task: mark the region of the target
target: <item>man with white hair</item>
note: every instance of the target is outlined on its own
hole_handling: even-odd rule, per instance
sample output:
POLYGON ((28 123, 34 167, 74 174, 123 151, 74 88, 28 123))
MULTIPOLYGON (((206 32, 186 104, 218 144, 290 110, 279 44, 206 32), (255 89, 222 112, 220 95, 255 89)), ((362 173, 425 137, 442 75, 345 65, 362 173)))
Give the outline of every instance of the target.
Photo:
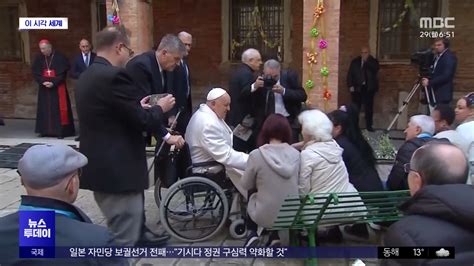
POLYGON ((242 134, 238 134, 234 144, 234 148, 239 151, 245 152, 249 152, 255 148, 255 132, 253 132, 255 124, 254 118, 255 114, 255 102, 252 93, 258 88, 263 86, 263 78, 261 77, 257 78, 262 62, 261 56, 258 50, 252 48, 245 50, 242 54, 242 63, 236 71, 231 76, 229 85, 230 95, 232 102, 230 109, 230 113, 227 121, 231 128, 233 129, 240 125, 239 129, 242 134))
POLYGON ((232 146, 233 144, 233 136, 231 128, 224 121, 227 113, 230 109, 231 99, 229 94, 223 88, 214 88, 208 93, 206 104, 201 104, 199 108, 193 115, 187 127, 185 138, 189 146, 190 151, 193 164, 205 162, 210 162, 215 161, 224 165, 227 173, 243 196, 246 192, 238 186, 239 182, 239 178, 245 170, 248 158, 248 154, 234 150, 232 146))
MULTIPOLYGON (((433 140, 433 136, 435 132, 435 123, 432 117, 425 115, 416 115, 411 117, 407 126, 404 132, 406 136, 405 138, 405 142, 400 148, 397 153, 395 163, 387 179, 387 188, 390 190, 404 190, 408 189, 407 176, 403 168, 404 164, 409 163, 414 151, 425 144, 433 140)), ((442 142, 448 142, 447 140, 443 139, 442 142)))

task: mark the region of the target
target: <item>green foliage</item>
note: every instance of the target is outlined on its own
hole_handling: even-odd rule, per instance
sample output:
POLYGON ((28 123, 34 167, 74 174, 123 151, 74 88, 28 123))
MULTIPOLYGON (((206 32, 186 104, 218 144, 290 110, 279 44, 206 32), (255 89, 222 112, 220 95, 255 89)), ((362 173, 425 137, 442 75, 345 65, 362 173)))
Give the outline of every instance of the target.
POLYGON ((362 132, 364 136, 372 147, 374 151, 376 159, 379 160, 394 160, 396 154, 394 145, 392 143, 388 134, 383 134, 375 138, 370 136, 366 130, 362 131, 362 132))
POLYGON ((395 159, 395 148, 390 139, 388 134, 382 134, 379 139, 378 143, 378 147, 377 151, 378 151, 377 155, 377 159, 386 159, 391 160, 395 159))

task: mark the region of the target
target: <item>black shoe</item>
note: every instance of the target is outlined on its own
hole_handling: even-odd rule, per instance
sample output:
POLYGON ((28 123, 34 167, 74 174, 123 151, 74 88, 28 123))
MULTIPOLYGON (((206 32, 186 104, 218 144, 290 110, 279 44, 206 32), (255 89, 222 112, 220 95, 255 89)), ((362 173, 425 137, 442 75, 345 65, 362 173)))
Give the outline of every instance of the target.
POLYGON ((372 126, 368 126, 370 127, 367 127, 367 131, 372 132, 374 132, 375 131, 372 126))
POLYGON ((153 241, 145 239, 141 239, 134 245, 137 247, 162 247, 166 246, 167 243, 170 238, 170 236, 166 235, 164 236, 162 236, 161 239, 156 238, 153 241))
POLYGON ((318 242, 322 242, 341 243, 343 240, 343 236, 338 226, 334 226, 322 231, 318 231, 317 240, 318 242))
POLYGON ((157 246, 165 246, 167 242, 170 238, 170 236, 166 234, 160 235, 154 233, 150 230, 146 230, 142 235, 138 241, 137 240, 136 246, 144 247, 157 246))
POLYGON ((348 235, 346 236, 351 239, 348 240, 364 241, 369 239, 369 233, 366 224, 357 224, 353 225, 348 225, 344 227, 344 232, 348 235))
POLYGON ((268 247, 280 247, 281 245, 281 241, 278 234, 278 231, 272 231, 270 234, 269 238, 265 246, 268 247))
POLYGON ((260 240, 257 234, 257 232, 253 231, 248 231, 250 232, 245 243, 244 247, 254 247, 258 245, 260 240))

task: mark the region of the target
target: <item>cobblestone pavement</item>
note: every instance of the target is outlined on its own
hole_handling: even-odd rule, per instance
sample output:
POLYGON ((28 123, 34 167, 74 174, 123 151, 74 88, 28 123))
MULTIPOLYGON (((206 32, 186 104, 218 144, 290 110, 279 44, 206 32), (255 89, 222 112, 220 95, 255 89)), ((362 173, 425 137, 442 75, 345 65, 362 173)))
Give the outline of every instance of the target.
MULTIPOLYGON (((175 266, 188 265, 209 265, 213 266, 228 265, 252 265, 256 266, 271 265, 283 265, 287 266, 300 265, 304 264, 303 260, 291 259, 141 259, 132 261, 133 265, 140 265, 144 266, 155 265, 171 265, 175 266)), ((20 195, 24 194, 25 190, 21 185, 19 177, 15 169, 0 168, 0 217, 8 214, 17 211, 19 205, 20 195)), ((75 205, 82 209, 92 220, 96 224, 105 225, 105 219, 94 200, 91 191, 80 190, 75 205)), ((211 240, 205 242, 195 243, 186 243, 180 242, 175 239, 170 240, 169 245, 176 246, 243 246, 245 240, 235 240, 230 237, 225 227, 219 234, 211 240)), ((163 232, 162 228, 159 224, 159 213, 154 199, 153 186, 145 192, 145 206, 147 221, 147 225, 153 230, 157 232, 163 232)), ((14 145, 27 142, 34 143, 43 143, 62 142, 70 145, 77 144, 72 138, 61 140, 46 138, 35 138, 33 134, 27 135, 19 135, 21 138, 5 138, 0 130, 0 145, 14 145)), ((351 265, 354 260, 344 259, 327 259, 325 260, 319 260, 319 265, 338 266, 351 265)), ((372 237, 372 242, 346 242, 340 246, 362 245, 364 246, 380 244, 380 235, 377 234, 372 237)), ((377 259, 362 259, 366 265, 378 265, 377 259)), ((386 176, 390 168, 386 166, 382 166, 380 170, 382 176, 386 176)))

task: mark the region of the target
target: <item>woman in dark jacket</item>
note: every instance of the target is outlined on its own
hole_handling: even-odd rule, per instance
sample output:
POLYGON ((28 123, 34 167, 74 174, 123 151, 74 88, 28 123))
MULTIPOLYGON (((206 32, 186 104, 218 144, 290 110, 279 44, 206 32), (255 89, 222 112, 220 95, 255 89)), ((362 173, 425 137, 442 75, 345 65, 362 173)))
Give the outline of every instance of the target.
POLYGON ((333 132, 333 136, 336 141, 344 150, 342 156, 348 172, 350 181, 358 191, 383 191, 383 186, 375 166, 376 160, 374 156, 373 151, 369 144, 364 138, 358 125, 358 111, 356 107, 352 105, 351 106, 343 108, 343 110, 337 110, 328 114, 328 116, 334 124, 333 132))
MULTIPOLYGON (((341 107, 341 110, 334 111, 328 114, 329 119, 333 122, 333 137, 339 145, 344 150, 342 156, 349 175, 349 180, 359 192, 368 191, 383 191, 384 189, 375 166, 376 160, 371 147, 364 137, 359 127, 359 112, 355 105, 341 107)), ((368 238, 369 234, 365 224, 358 224, 344 227, 345 232, 350 235, 354 235, 358 237, 368 238)))

